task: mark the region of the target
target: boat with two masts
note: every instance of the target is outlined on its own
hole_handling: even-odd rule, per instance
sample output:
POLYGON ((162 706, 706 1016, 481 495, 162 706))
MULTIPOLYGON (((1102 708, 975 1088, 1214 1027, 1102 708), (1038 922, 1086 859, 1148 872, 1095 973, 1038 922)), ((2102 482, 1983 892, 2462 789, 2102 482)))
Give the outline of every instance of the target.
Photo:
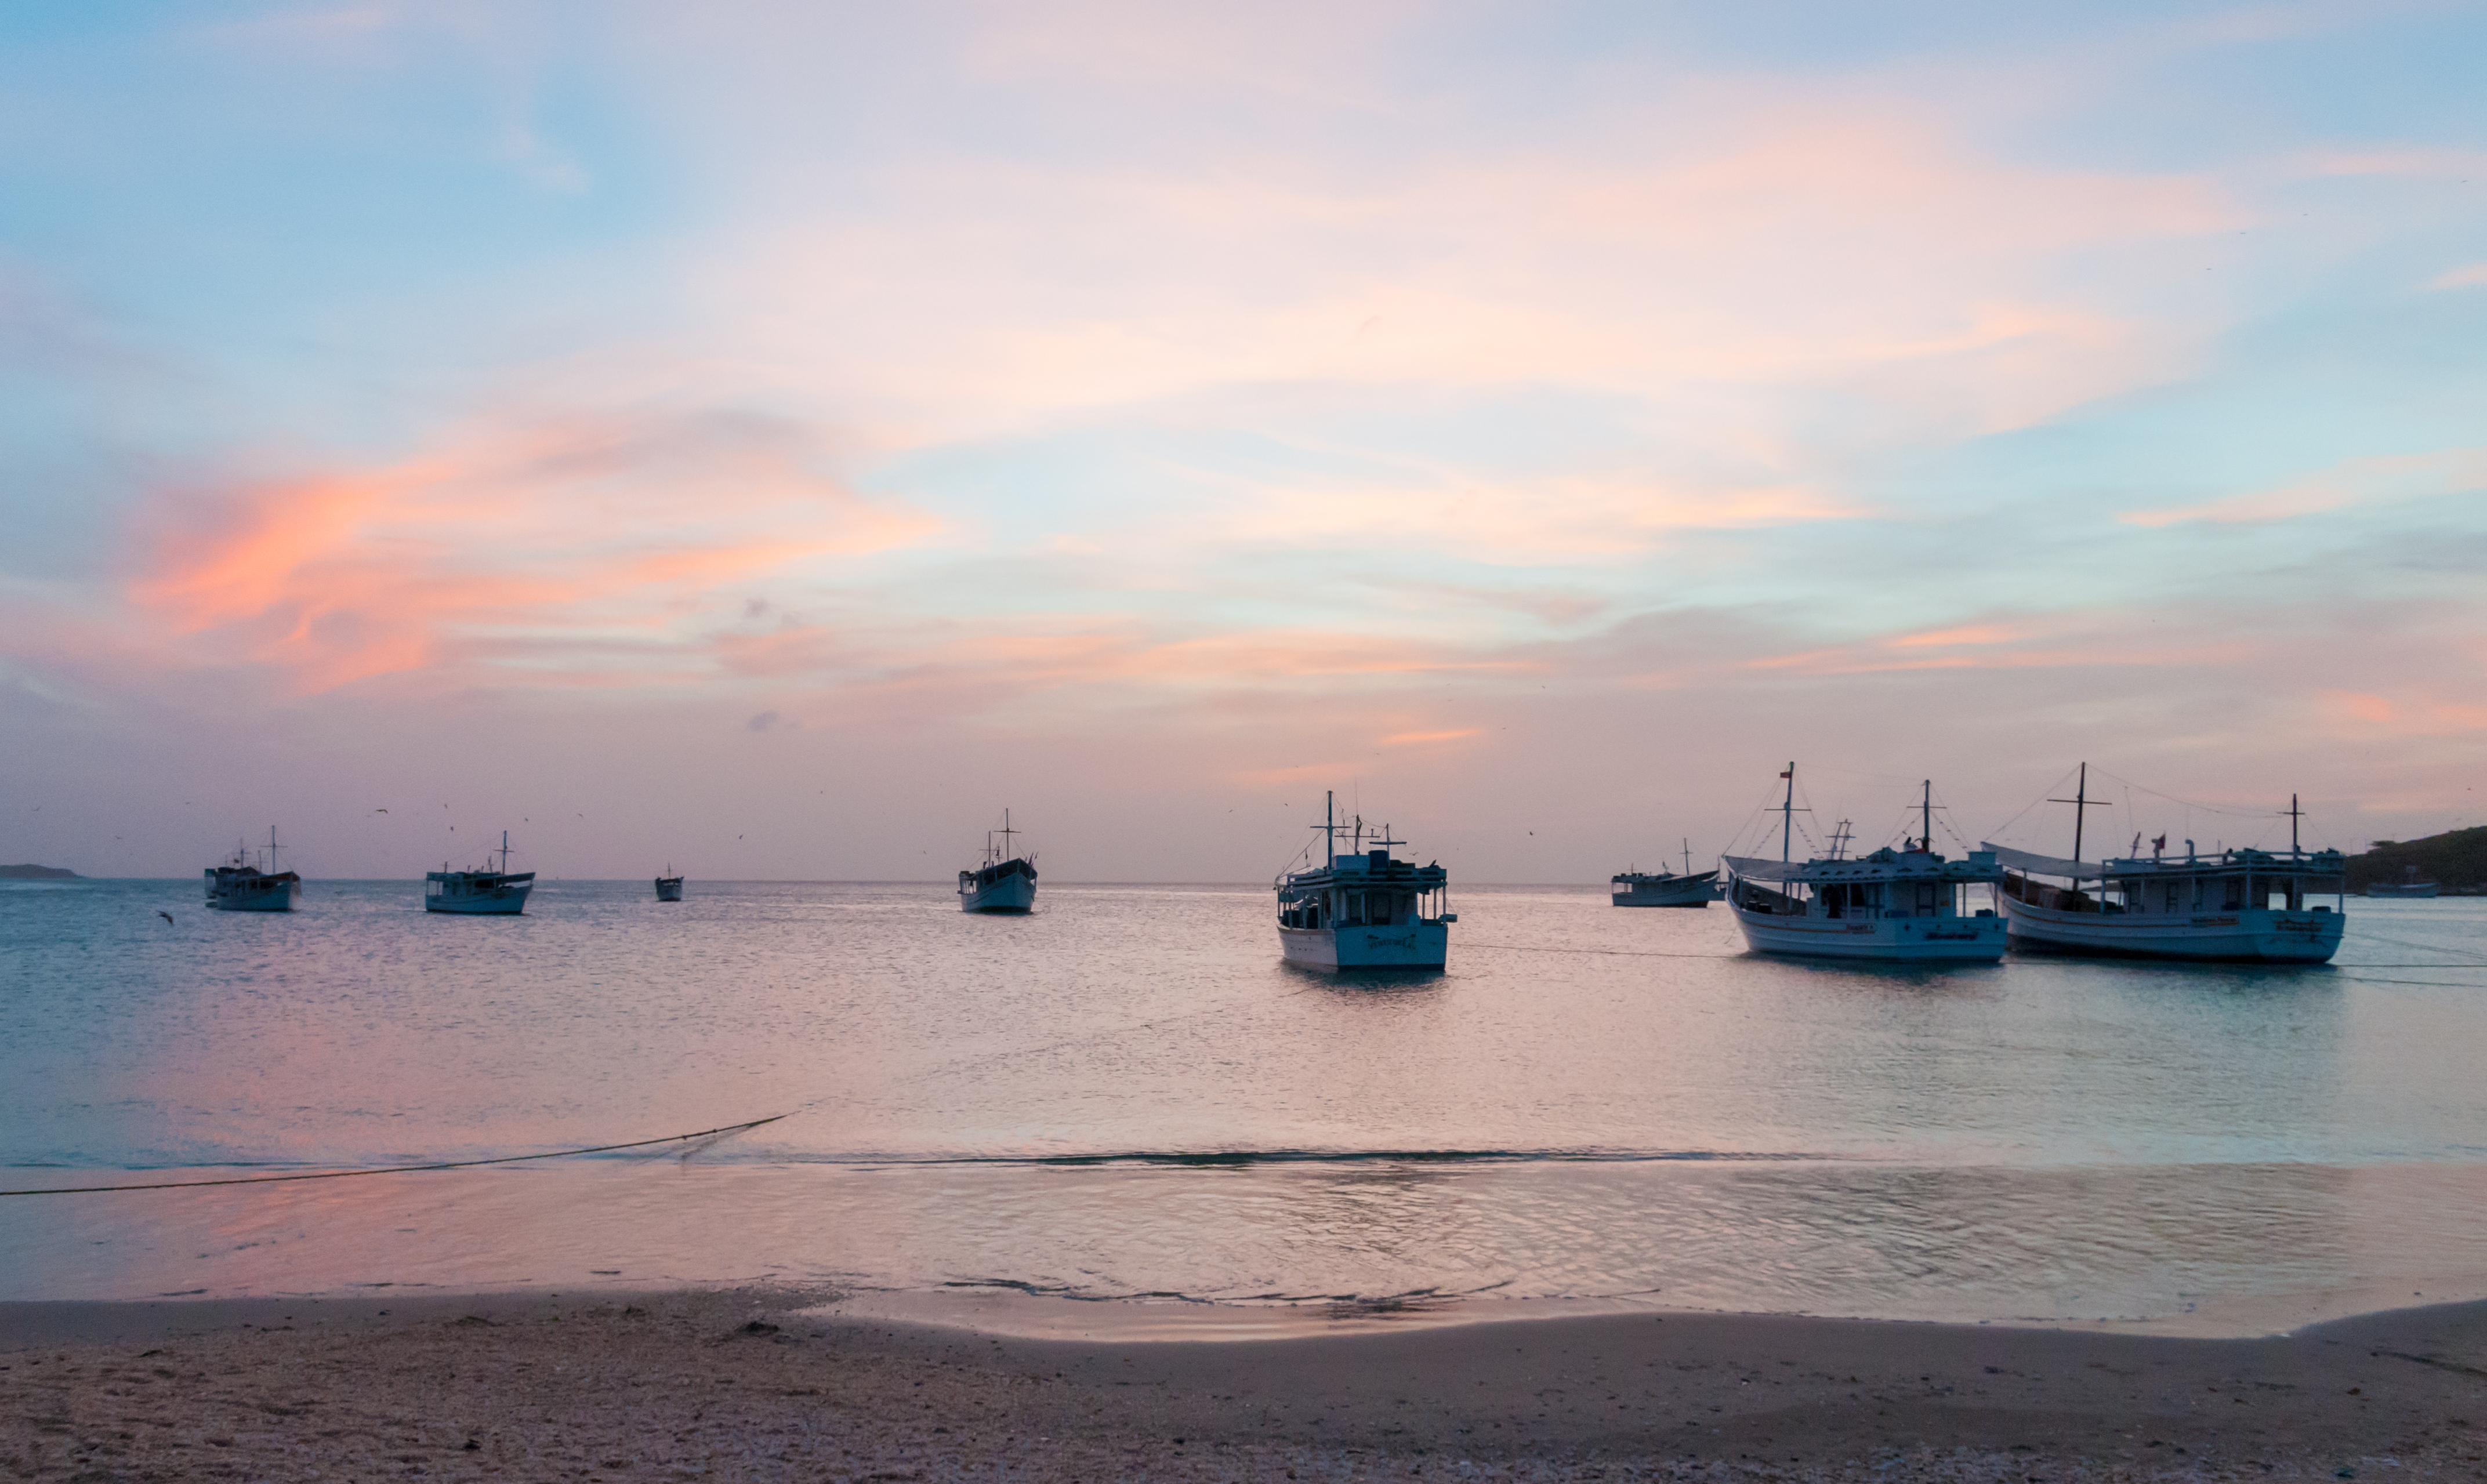
POLYGON ((1010 810, 1005 810, 1005 826, 998 831, 989 830, 984 862, 977 868, 959 872, 958 888, 963 911, 986 913, 1025 913, 1032 910, 1038 878, 1033 852, 1023 857, 1011 853, 1010 839, 1018 832, 1011 826, 1010 810), (1001 838, 998 847, 993 838, 997 832, 1001 838))
POLYGON ((298 873, 274 871, 278 850, 276 828, 271 825, 270 839, 259 864, 252 863, 248 847, 238 845, 232 859, 204 871, 205 906, 215 910, 291 911, 299 904, 302 886, 298 873))
POLYGON ((1629 871, 1610 878, 1611 902, 1614 907, 1652 908, 1704 908, 1721 896, 1717 868, 1696 875, 1691 869, 1688 837, 1684 842, 1685 870, 1682 874, 1629 871))
POLYGON ((1788 767, 1781 859, 1726 856, 1727 900, 1751 951, 1879 962, 1995 963, 2006 949, 2005 924, 1993 907, 1974 908, 1969 893, 1978 885, 1994 886, 2001 875, 1991 851, 1970 851, 1963 861, 1947 859, 1931 849, 1931 780, 1923 786, 1921 836, 1853 858, 1842 851, 1798 863, 1791 858, 1795 763, 1788 767))
POLYGON ((1447 872, 1437 862, 1421 866, 1390 856, 1389 847, 1406 843, 1389 838, 1387 826, 1368 847, 1360 815, 1349 826, 1335 821, 1334 793, 1327 795, 1325 824, 1311 827, 1324 832, 1323 863, 1310 870, 1283 875, 1274 883, 1279 938, 1286 962, 1319 969, 1398 968, 1441 969, 1446 965, 1447 928, 1458 916, 1447 910, 1447 872), (1336 836, 1343 831, 1351 835, 1352 851, 1336 853, 1336 836))
POLYGON ((512 873, 507 869, 510 851, 506 829, 498 853, 501 858, 500 870, 456 871, 446 869, 426 874, 425 910, 429 912, 478 915, 520 915, 537 873, 512 873))
POLYGON ((2166 854, 2166 835, 2157 838, 2152 855, 2082 861, 2082 815, 2101 802, 2086 799, 2086 764, 2073 800, 2076 811, 2075 855, 2065 859, 1987 844, 2006 871, 1998 894, 2014 950, 2215 962, 2316 964, 2328 962, 2339 947, 2345 924, 2346 860, 2339 851, 2304 852, 2298 841, 2299 801, 2291 799, 2292 844, 2286 855, 2255 849, 2225 849, 2199 855, 2189 839, 2182 857, 2166 854), (2330 905, 2309 903, 2309 896, 2333 895, 2330 905))

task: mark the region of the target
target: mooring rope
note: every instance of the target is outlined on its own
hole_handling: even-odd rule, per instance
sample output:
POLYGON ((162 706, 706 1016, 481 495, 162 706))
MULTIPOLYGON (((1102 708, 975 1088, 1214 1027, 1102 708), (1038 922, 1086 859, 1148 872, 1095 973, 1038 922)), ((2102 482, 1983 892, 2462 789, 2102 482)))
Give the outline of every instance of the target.
POLYGON ((1645 950, 1628 950, 1564 946, 1517 945, 1462 941, 1459 945, 1462 949, 1489 949, 1506 951, 1670 958, 1679 959, 1711 959, 1721 960, 1746 957, 1745 953, 1686 953, 1645 950))
POLYGON ((295 1182, 476 1167, 643 1148, 738 1133, 772 1123, 790 1115, 779 1114, 744 1123, 676 1135, 614 1144, 487 1159, 293 1174, 118 1185, 0 1190, 0 1197, 154 1190, 295 1182))

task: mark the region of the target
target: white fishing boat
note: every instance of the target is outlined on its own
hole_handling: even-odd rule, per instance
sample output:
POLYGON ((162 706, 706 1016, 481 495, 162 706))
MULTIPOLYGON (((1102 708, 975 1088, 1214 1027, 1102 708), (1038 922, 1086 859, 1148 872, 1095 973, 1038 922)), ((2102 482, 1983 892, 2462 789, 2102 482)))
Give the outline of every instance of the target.
POLYGON ((536 874, 508 872, 509 844, 506 829, 499 854, 502 867, 498 870, 463 871, 443 870, 426 874, 425 910, 431 912, 488 915, 515 915, 522 912, 536 874))
POLYGON ((1005 826, 998 831, 989 830, 984 861, 978 868, 959 872, 958 888, 963 910, 969 912, 1024 913, 1032 910, 1038 878, 1033 852, 1023 858, 1012 853, 1009 840, 1018 832, 1011 826, 1010 812, 1005 810, 1005 826), (996 833, 1002 837, 998 846, 993 839, 996 833))
POLYGON ((1965 860, 1949 860, 1931 849, 1931 785, 1925 784, 1922 834, 1897 849, 1886 847, 1853 859, 1840 853, 1801 862, 1791 859, 1795 764, 1781 776, 1788 780, 1780 860, 1727 855, 1728 901, 1751 951, 1882 962, 1994 963, 2006 948, 2005 925, 1993 907, 1977 907, 1970 894, 1980 884, 1992 888, 2001 876, 1992 852, 1972 851, 1965 860))
POLYGON ((2432 899, 2439 897, 2441 885, 2437 881, 2419 881, 2417 866, 2412 865, 2405 868, 2405 879, 2398 882, 2370 881, 2362 891, 2367 898, 2432 899))
POLYGON ((270 827, 270 842, 258 865, 251 862, 249 849, 240 845, 230 861, 205 870, 206 906, 215 910, 290 911, 299 904, 302 883, 296 872, 274 872, 278 848, 275 826, 270 827))
MULTIPOLYGON (((2324 963, 2336 953, 2345 926, 2345 859, 2338 850, 2305 853, 2296 839, 2297 799, 2291 796, 2292 842, 2287 855, 2245 848, 2199 855, 2189 840, 2182 857, 2166 856, 2164 835, 2151 856, 2080 860, 2081 828, 2077 823, 2074 856, 2062 859, 1988 844, 2006 873, 1998 894, 2015 950, 2217 962, 2324 963), (2334 897, 2329 906, 2308 903, 2317 894, 2334 897)), ((2087 809, 2085 763, 2075 800, 2078 819, 2087 809)))
POLYGON ((1279 938, 1286 962, 1320 969, 1396 968, 1441 969, 1446 964, 1447 926, 1458 919, 1447 908, 1447 872, 1436 862, 1420 867, 1390 856, 1389 846, 1407 843, 1390 839, 1387 826, 1368 848, 1360 815, 1349 826, 1335 821, 1333 794, 1326 796, 1326 823, 1312 827, 1324 831, 1323 863, 1310 870, 1284 875, 1274 882, 1279 938), (1343 831, 1351 834, 1352 852, 1336 853, 1336 836, 1343 831))
POLYGON ((1684 842, 1685 870, 1682 874, 1629 871, 1610 878, 1611 902, 1614 907, 1652 908, 1703 908, 1722 895, 1716 868, 1696 875, 1691 869, 1688 837, 1684 842))
POLYGON ((657 900, 660 903, 680 903, 683 899, 684 877, 672 875, 669 862, 665 873, 653 880, 657 900))

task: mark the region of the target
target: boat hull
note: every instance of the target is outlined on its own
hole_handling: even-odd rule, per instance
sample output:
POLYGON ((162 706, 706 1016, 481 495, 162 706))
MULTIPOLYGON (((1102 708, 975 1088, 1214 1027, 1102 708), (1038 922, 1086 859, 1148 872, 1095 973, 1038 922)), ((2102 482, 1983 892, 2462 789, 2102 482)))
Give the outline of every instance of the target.
POLYGON ((1701 909, 1721 896, 1721 889, 1713 871, 1698 877, 1669 879, 1665 881, 1619 882, 1611 885, 1611 904, 1616 907, 1687 908, 1701 909))
POLYGON ((2074 912, 2025 903, 2003 893, 2001 900, 2014 950, 2207 962, 2318 964, 2330 961, 2337 949, 2346 924, 2340 912, 2245 909, 2201 913, 2126 914, 2074 912))
POLYGON ((2377 882, 2368 884, 2362 895, 2372 899, 2436 899, 2440 893, 2440 882, 2409 883, 2393 883, 2377 882))
POLYGON ((1278 928, 1285 961, 1303 966, 1327 970, 1390 967, 1440 969, 1446 966, 1448 926, 1438 921, 1389 926, 1348 926, 1330 929, 1278 928))
POLYGON ((221 888, 210 884, 205 904, 210 910, 240 911, 292 911, 299 905, 301 883, 297 881, 271 882, 234 884, 221 888))
POLYGON ((1861 917, 1797 916, 1757 912, 1731 905, 1747 943, 1753 952, 1875 962, 1911 963, 1996 963, 2008 946, 2004 919, 1994 916, 1861 917))
POLYGON ((659 903, 680 903, 683 899, 683 879, 653 879, 657 899, 659 903))
POLYGON ((959 888, 963 911, 988 913, 1025 913, 1032 910, 1037 884, 1031 877, 1012 873, 981 886, 971 881, 963 882, 959 888))
POLYGON ((533 882, 522 884, 499 886, 483 891, 454 896, 426 896, 426 911, 461 915, 517 915, 522 912, 533 882))

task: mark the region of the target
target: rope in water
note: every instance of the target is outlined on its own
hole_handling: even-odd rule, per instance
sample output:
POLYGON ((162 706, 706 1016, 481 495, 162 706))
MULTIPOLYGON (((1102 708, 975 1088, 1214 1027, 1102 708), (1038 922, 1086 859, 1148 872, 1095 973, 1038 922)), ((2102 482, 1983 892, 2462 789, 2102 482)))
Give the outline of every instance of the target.
POLYGON ((1462 941, 1459 945, 1462 949, 1489 949, 1510 951, 1692 959, 1730 959, 1746 957, 1745 953, 1684 953, 1643 950, 1628 950, 1561 946, 1514 945, 1462 941))
POLYGON ((777 1121, 789 1115, 779 1114, 740 1124, 657 1138, 525 1155, 358 1169, 191 1181, 0 1190, 0 1197, 154 1190, 295 1182, 476 1167, 644 1148, 739 1133, 777 1121))

